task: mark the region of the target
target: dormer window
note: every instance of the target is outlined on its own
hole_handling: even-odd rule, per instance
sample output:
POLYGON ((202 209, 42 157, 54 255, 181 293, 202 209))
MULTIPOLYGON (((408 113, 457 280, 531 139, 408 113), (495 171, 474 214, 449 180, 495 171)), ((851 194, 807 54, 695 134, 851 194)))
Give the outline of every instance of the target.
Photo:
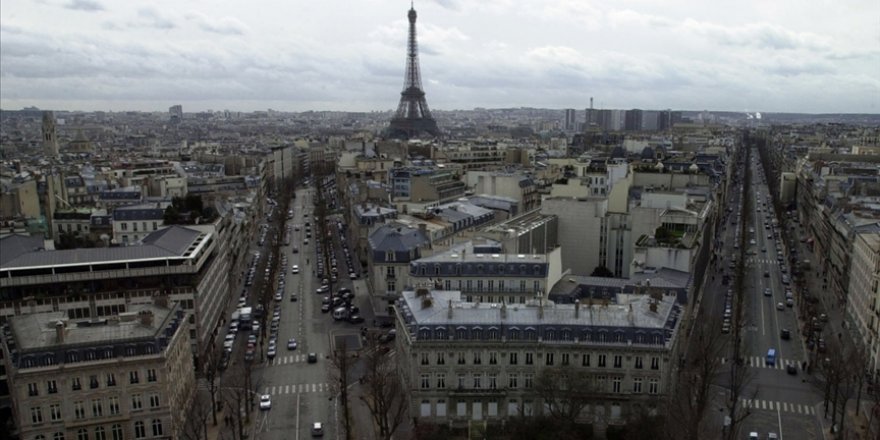
POLYGON ((391 262, 395 261, 394 251, 387 251, 386 254, 386 261, 391 262))

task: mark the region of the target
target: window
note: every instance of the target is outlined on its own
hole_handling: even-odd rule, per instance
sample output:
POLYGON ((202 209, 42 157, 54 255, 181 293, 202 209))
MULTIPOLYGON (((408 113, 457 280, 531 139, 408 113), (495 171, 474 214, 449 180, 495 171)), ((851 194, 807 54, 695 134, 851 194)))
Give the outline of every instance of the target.
POLYGON ((445 365, 445 357, 444 353, 437 353, 437 365, 445 365))
POLYGON ((113 373, 108 373, 107 376, 107 386, 115 386, 116 384, 115 374, 113 373))
POLYGON ((73 377, 71 380, 71 387, 73 391, 76 391, 81 390, 81 385, 80 378, 78 377, 73 377))
POLYGON ((476 365, 480 365, 481 363, 481 353, 479 352, 474 352, 473 359, 473 364, 476 365))
POLYGON ((496 365, 497 363, 497 352, 490 352, 489 355, 489 364, 492 365, 496 365))
POLYGON ((640 394, 642 391, 642 378, 634 378, 633 381, 633 393, 636 394, 640 394))
POLYGON ((57 432, 53 434, 53 440, 64 440, 65 438, 64 433, 62 432, 57 432))
POLYGON ((159 436, 163 435, 162 423, 160 419, 153 419, 152 424, 153 436, 159 436))
POLYGON ((582 357, 582 366, 587 367, 589 367, 591 363, 591 355, 589 354, 583 354, 582 357))
POLYGON ((499 333, 498 329, 493 327, 493 328, 488 329, 487 336, 488 340, 498 340, 499 338, 499 333))
POLYGON ((157 394, 154 394, 150 395, 150 408, 157 408, 160 406, 160 402, 159 395, 157 394))
POLYGON ((475 389, 479 389, 481 388, 481 384, 482 374, 480 373, 474 373, 473 376, 473 388, 475 389))
POLYGON ((154 221, 153 223, 152 221, 152 230, 154 230, 154 231, 158 229, 157 224, 158 223, 154 221))
POLYGON ((89 440, 88 430, 84 428, 80 428, 77 432, 77 440, 89 440))
POLYGON ((63 418, 62 416, 60 404, 56 403, 54 404, 50 404, 49 408, 50 410, 50 420, 53 421, 59 421, 63 418))
POLYGON ((613 364, 614 368, 621 368, 622 366, 622 356, 620 355, 614 355, 613 360, 613 364))
POLYGON ((534 353, 525 353, 525 365, 533 365, 533 359, 534 353))
POLYGON ((555 354, 553 353, 546 353, 545 358, 545 364, 549 366, 554 365, 555 354))
POLYGON ((98 376, 96 375, 92 375, 89 377, 90 389, 96 389, 99 387, 98 376))
POLYGON ((602 354, 600 355, 598 355, 598 366, 601 367, 605 367, 606 365, 606 355, 602 354))
POLYGON ((155 369, 148 369, 147 372, 147 381, 150 382, 156 382, 157 380, 157 374, 155 369))
POLYGON ((99 426, 99 427, 95 428, 95 440, 106 440, 105 428, 99 426))
POLYGON ((614 377, 612 380, 612 392, 615 393, 620 393, 621 391, 621 385, 622 379, 619 377, 614 377))
POLYGON ((466 376, 463 374, 458 374, 458 387, 459 389, 463 389, 465 384, 465 380, 466 376))
POLYGON ((464 328, 459 328, 457 329, 456 330, 456 339, 461 340, 466 340, 468 331, 464 328))
POLYGON ((636 357, 635 356, 634 367, 634 368, 638 369, 642 369, 643 368, 643 364, 642 357, 640 356, 636 357))
POLYGON ((119 398, 115 396, 109 398, 108 406, 109 408, 109 414, 112 415, 119 415, 120 411, 119 410, 119 398))
POLYGON ((75 401, 74 404, 75 415, 75 419, 81 419, 85 418, 84 402, 82 401, 75 401))
POLYGON ((144 423, 142 421, 138 421, 134 423, 135 438, 138 439, 145 438, 146 436, 144 423))
POLYGON ((28 386, 28 395, 31 396, 37 396, 39 395, 37 383, 29 383, 28 386))
POLYGON ((659 384, 657 379, 650 379, 649 382, 649 394, 658 394, 659 390, 659 384))
POLYGON ((121 222, 121 230, 123 231, 127 231, 127 223, 125 222, 121 222))
POLYGON ((55 380, 51 380, 47 381, 47 390, 48 394, 55 394, 58 392, 57 383, 55 380))
POLYGON ((121 424, 114 424, 111 428, 111 432, 112 440, 123 440, 124 438, 123 432, 121 424))
POLYGON ((102 416, 103 411, 101 399, 93 399, 92 402, 93 412, 93 416, 98 417, 102 416))
POLYGON ((464 352, 458 352, 458 356, 457 363, 460 365, 464 365, 465 363, 465 356, 464 352))
POLYGON ((137 222, 133 222, 132 224, 133 228, 133 231, 136 232, 138 231, 138 226, 137 222))
POLYGON ((43 423, 42 408, 38 406, 39 407, 31 407, 31 413, 32 423, 34 424, 43 423))
POLYGON ((509 330, 508 331, 508 336, 510 340, 519 340, 520 338, 520 332, 518 329, 514 328, 509 330))
POLYGON ((530 373, 526 373, 525 375, 524 373, 524 386, 525 388, 530 389, 533 387, 534 375, 530 373))
POLYGON ((659 368, 659 357, 652 357, 651 360, 651 369, 654 370, 658 370, 659 368))
POLYGON ((143 221, 145 222, 142 222, 142 227, 143 231, 147 231, 147 222, 143 221))
POLYGON ((138 371, 135 370, 130 372, 130 382, 131 384, 135 384, 139 383, 139 380, 138 371))
POLYGON ((441 373, 440 373, 438 374, 437 375, 437 388, 440 389, 445 389, 446 387, 445 378, 445 374, 441 373))
POLYGON ((140 394, 133 394, 131 398, 132 405, 132 409, 134 410, 138 410, 142 409, 142 405, 141 396, 140 394))
POLYGON ((518 361, 518 353, 516 352, 513 352, 509 353, 509 364, 512 365, 517 365, 518 361))
POLYGON ((561 354, 561 364, 566 366, 569 365, 570 361, 570 354, 568 353, 565 353, 561 354))
POLYGON ((492 389, 496 389, 497 387, 497 374, 495 373, 490 373, 488 374, 488 378, 489 388, 492 389))
POLYGON ((429 365, 428 353, 424 352, 422 353, 421 354, 421 365, 429 365))
POLYGON ((430 375, 428 374, 421 374, 420 377, 421 378, 420 385, 421 383, 420 388, 423 389, 429 389, 430 387, 430 375))
POLYGON ((512 389, 514 389, 518 388, 518 374, 514 373, 512 373, 508 375, 508 387, 512 389))

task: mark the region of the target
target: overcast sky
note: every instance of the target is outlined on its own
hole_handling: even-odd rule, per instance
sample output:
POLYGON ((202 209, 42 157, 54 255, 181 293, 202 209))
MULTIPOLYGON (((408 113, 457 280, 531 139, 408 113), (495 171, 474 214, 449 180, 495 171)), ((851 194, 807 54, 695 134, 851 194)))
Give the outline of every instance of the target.
MULTIPOLYGON (((592 95, 596 108, 624 108, 751 111, 824 112, 880 112, 880 0, 744 0, 734 1, 652 0, 422 0, 416 2, 422 78, 429 106, 439 110, 506 107, 586 108, 592 95)), ((47 109, 92 110, 166 110, 171 105, 181 103, 185 110, 389 110, 397 107, 404 74, 409 0, 242 0, 238 1, 170 0, 4 0, 0 13, 0 107, 10 110, 32 105, 47 109)))

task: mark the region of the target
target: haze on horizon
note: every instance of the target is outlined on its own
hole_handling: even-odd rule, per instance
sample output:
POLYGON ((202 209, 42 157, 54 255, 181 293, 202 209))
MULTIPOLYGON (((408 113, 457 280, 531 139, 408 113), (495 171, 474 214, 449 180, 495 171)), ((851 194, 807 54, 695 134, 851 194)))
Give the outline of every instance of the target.
MULTIPOLYGON (((592 95, 595 108, 628 108, 820 113, 880 113, 880 2, 873 0, 817 1, 807 5, 798 0, 714 2, 627 0, 616 2, 515 0, 428 0, 416 2, 422 78, 430 108, 443 110, 505 107, 586 108, 592 95)), ((186 112, 210 109, 303 111, 307 110, 382 111, 395 109, 403 82, 409 1, 361 0, 221 2, 194 1, 4 0, 0 15, 0 107, 9 110, 30 106, 60 110, 164 111, 173 104, 182 104, 186 112)))

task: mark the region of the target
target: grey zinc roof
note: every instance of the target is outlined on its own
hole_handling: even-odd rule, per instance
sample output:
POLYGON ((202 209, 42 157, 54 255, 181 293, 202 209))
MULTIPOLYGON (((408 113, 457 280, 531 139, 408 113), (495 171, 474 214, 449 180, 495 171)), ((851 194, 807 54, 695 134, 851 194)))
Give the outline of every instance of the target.
POLYGON ((25 235, 13 234, 0 239, 0 267, 5 267, 11 261, 26 253, 44 249, 43 238, 35 237, 25 235))
POLYGON ((43 251, 33 251, 22 253, 8 261, 2 261, 2 269, 41 267, 96 263, 178 257, 182 257, 184 253, 200 234, 200 232, 178 226, 173 226, 165 229, 153 232, 143 239, 144 244, 121 247, 73 249, 65 250, 43 251))
POLYGON ((130 313, 135 315, 135 319, 117 324, 110 324, 90 326, 78 326, 74 323, 68 321, 62 344, 58 344, 55 323, 68 320, 67 312, 49 312, 20 315, 9 318, 10 326, 18 347, 25 351, 58 346, 91 345, 98 345, 134 339, 155 337, 162 328, 172 309, 157 306, 150 304, 128 306, 130 313), (142 324, 136 315, 140 310, 150 310, 153 314, 153 324, 149 327, 142 324))
POLYGON ((370 235, 369 240, 372 250, 385 252, 390 251, 403 252, 407 252, 429 242, 418 229, 405 227, 396 227, 392 225, 384 225, 378 228, 370 235))
POLYGON ((122 221, 137 220, 159 220, 163 219, 165 210, 161 208, 157 208, 155 204, 140 204, 136 205, 119 207, 113 210, 113 216, 114 220, 122 221))
POLYGON ((462 302, 460 291, 431 291, 432 304, 428 307, 422 307, 422 298, 412 291, 402 293, 402 299, 406 304, 412 317, 410 323, 418 326, 444 325, 448 326, 467 325, 545 326, 550 325, 576 326, 619 327, 630 327, 656 329, 664 329, 674 306, 674 300, 666 296, 658 303, 657 312, 650 311, 651 298, 646 295, 619 295, 619 304, 586 306, 582 304, 577 314, 573 304, 554 304, 548 301, 543 304, 543 316, 539 313, 539 305, 524 305, 520 304, 504 306, 506 317, 502 318, 502 305, 498 304, 462 302), (452 306, 452 318, 449 314, 450 299, 452 306))

